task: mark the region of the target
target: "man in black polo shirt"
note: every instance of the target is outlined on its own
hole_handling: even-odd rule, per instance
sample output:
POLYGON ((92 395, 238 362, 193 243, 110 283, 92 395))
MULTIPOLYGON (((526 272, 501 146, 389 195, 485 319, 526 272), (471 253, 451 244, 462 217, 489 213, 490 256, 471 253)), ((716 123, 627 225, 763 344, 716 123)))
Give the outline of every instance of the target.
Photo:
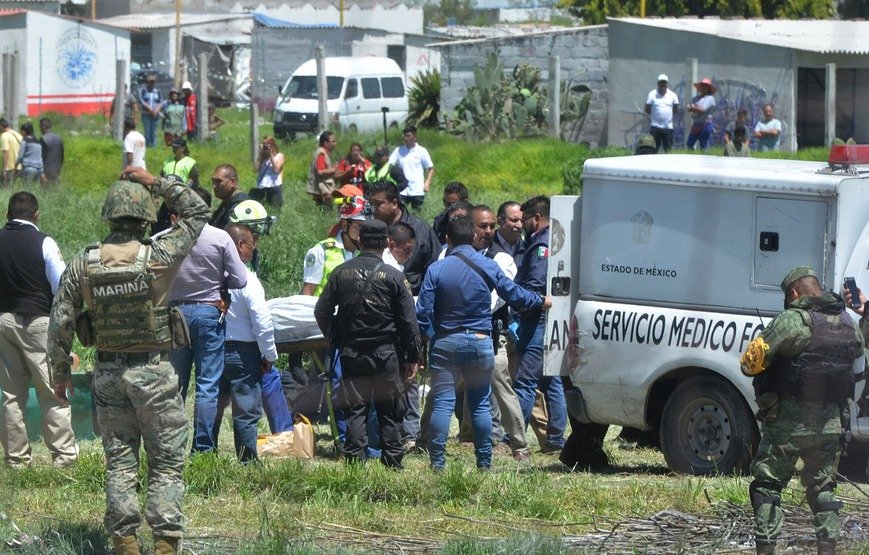
POLYGON ((39 213, 37 199, 33 194, 23 191, 14 194, 9 200, 6 225, 0 232, 0 387, 3 391, 4 433, 0 433, 5 454, 5 463, 11 466, 25 466, 31 464, 31 449, 25 426, 24 416, 31 384, 38 397, 43 419, 42 433, 56 467, 65 467, 75 462, 78 452, 71 424, 71 409, 55 396, 50 384, 47 355, 47 334, 50 309, 65 265, 56 242, 37 228, 39 213))

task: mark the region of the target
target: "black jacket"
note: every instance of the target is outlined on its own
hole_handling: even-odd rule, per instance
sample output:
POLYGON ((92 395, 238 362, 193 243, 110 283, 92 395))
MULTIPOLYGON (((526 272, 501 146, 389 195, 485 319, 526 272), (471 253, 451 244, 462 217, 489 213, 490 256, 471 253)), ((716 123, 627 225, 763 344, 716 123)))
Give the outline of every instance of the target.
POLYGON ((404 264, 404 273, 410 285, 412 293, 417 296, 422 284, 425 273, 429 265, 437 261, 441 250, 441 244, 431 226, 421 219, 409 213, 405 205, 399 204, 402 214, 400 221, 408 224, 414 229, 416 236, 414 247, 411 255, 404 264))
POLYGON ((327 283, 316 304, 314 314, 320 329, 334 347, 351 347, 358 351, 372 350, 382 344, 394 344, 403 354, 404 362, 413 363, 420 360, 421 343, 413 299, 408 283, 402 273, 390 266, 382 264, 368 287, 367 293, 359 300, 371 273, 377 265, 382 263, 381 257, 371 252, 363 252, 361 255, 337 267, 330 276, 327 283), (333 316, 336 305, 338 309, 337 315, 333 316))

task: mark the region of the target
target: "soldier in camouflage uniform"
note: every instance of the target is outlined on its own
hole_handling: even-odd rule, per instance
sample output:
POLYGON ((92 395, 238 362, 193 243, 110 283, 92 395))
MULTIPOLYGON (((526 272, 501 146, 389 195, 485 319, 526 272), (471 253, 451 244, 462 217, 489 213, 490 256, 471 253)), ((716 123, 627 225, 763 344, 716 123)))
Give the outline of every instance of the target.
POLYGON ((743 374, 753 376, 761 427, 761 442, 751 466, 753 478, 749 491, 755 517, 757 553, 774 553, 776 541, 782 530, 781 491, 793 476, 797 457, 802 459, 801 483, 805 487, 807 501, 813 513, 818 553, 833 553, 842 527, 838 511, 842 506, 835 496, 835 479, 843 438, 843 416, 847 418, 848 399, 853 398, 855 370, 863 371, 856 362, 863 355, 864 341, 858 327, 846 313, 844 300, 833 292, 823 293, 812 268, 798 267, 788 273, 780 287, 785 292, 785 309, 749 346, 740 361, 743 374))
POLYGON ((171 346, 168 297, 175 274, 209 217, 209 209, 194 191, 169 177, 161 180, 139 168, 126 168, 123 177, 109 188, 101 218, 110 222, 111 232, 102 243, 89 246, 75 256, 64 274, 50 314, 48 347, 52 385, 57 396, 66 401, 71 388, 70 355, 74 327, 82 335, 91 335, 97 349, 93 389, 106 460, 107 506, 104 523, 113 536, 116 554, 139 554, 136 531, 141 522, 137 493, 140 446, 143 442, 149 466, 145 517, 154 534, 154 553, 175 553, 183 531, 182 503, 184 490, 182 476, 188 437, 187 421, 178 389, 177 377, 168 357, 171 346), (170 232, 153 241, 142 238, 147 225, 156 221, 153 199, 162 196, 170 210, 179 214, 179 221, 170 232), (89 309, 90 323, 85 334, 76 324, 85 303, 89 309))

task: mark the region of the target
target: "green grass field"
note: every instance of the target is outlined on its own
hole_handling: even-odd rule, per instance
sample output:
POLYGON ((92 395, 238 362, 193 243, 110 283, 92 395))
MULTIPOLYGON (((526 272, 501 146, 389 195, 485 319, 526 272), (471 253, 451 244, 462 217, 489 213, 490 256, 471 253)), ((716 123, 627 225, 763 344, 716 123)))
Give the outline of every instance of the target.
MULTIPOLYGON (((231 421, 224 420, 220 454, 191 458, 185 471, 188 538, 183 544, 189 553, 330 553, 439 551, 445 553, 577 553, 566 539, 593 533, 603 537, 625 518, 646 518, 667 509, 695 515, 712 515, 720 503, 733 503, 748 512, 747 478, 726 476, 705 478, 672 475, 657 450, 622 445, 616 440, 617 428, 611 429, 606 447, 616 467, 607 473, 570 472, 553 457, 535 453, 530 465, 520 466, 509 457, 495 456, 492 474, 476 473, 471 449, 449 444, 448 472, 438 475, 429 472, 427 455, 409 455, 404 472, 389 472, 377 464, 349 466, 332 458, 327 426, 318 424, 318 458, 310 462, 267 461, 261 466, 241 467, 232 456, 231 421)), ((104 462, 99 440, 82 440, 80 463, 66 471, 52 468, 44 445, 35 446, 36 465, 22 470, 0 469, 0 552, 32 554, 106 553, 110 541, 101 521, 104 508, 104 462)), ((436 184, 421 214, 429 220, 441 209, 440 192, 447 181, 460 180, 469 186, 473 201, 496 206, 505 200, 562 192, 566 173, 575 177, 583 160, 595 151, 546 139, 482 145, 468 144, 454 137, 422 132, 419 142, 430 149, 436 166, 436 184)), ((55 128, 65 139, 67 151, 63 182, 50 190, 36 192, 41 204, 40 227, 57 240, 67 260, 86 244, 102 239, 108 228, 98 219, 104 192, 120 170, 120 146, 109 138, 101 121, 58 118, 55 128)), ((269 297, 292 294, 300 290, 302 257, 334 221, 334 213, 320 213, 304 193, 304 181, 314 144, 313 138, 281 146, 288 160, 285 176, 285 205, 272 235, 260 241, 264 261, 260 273, 269 297)), ((233 163, 239 170, 243 189, 254 184, 246 112, 228 111, 220 114, 228 121, 216 140, 190 145, 205 182, 216 164, 233 163)), ((672 543, 674 531, 659 526, 659 532, 627 537, 617 552, 695 552, 672 543)), ((866 513, 866 491, 845 483, 841 488, 848 514, 866 513)), ((789 510, 805 503, 796 481, 784 493, 789 510)), ((165 147, 148 151, 147 166, 155 172, 169 152, 165 147)), ((711 534, 706 552, 721 551, 720 537, 711 534)), ((368 153, 379 140, 375 137, 357 137, 368 153)), ((850 552, 869 553, 869 543, 850 544, 850 552)), ((339 136, 339 153, 346 152, 353 137, 339 136)), ((798 157, 823 158, 824 152, 800 152, 798 157)), ((731 551, 752 548, 738 542, 724 546, 731 551)), ((5 206, 11 190, 0 190, 0 203, 5 206)), ((149 546, 150 536, 143 526, 142 541, 149 546)), ((607 154, 626 154, 622 149, 606 149, 607 154)), ((145 472, 141 472, 140 490, 144 496, 145 472)), ((270 126, 262 125, 261 138, 270 132, 270 126)), ((399 141, 398 132, 389 137, 392 145, 399 141)), ((92 357, 81 349, 87 366, 92 357)))

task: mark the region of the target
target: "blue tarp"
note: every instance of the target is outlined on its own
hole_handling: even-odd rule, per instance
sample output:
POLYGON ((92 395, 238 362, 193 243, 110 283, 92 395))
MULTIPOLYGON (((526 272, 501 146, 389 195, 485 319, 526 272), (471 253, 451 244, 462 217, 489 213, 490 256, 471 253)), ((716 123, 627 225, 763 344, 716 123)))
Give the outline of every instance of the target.
POLYGON ((253 17, 255 22, 263 27, 274 28, 285 28, 289 29, 296 28, 338 28, 337 24, 326 23, 322 24, 303 24, 291 22, 275 18, 258 12, 254 12, 253 17))

